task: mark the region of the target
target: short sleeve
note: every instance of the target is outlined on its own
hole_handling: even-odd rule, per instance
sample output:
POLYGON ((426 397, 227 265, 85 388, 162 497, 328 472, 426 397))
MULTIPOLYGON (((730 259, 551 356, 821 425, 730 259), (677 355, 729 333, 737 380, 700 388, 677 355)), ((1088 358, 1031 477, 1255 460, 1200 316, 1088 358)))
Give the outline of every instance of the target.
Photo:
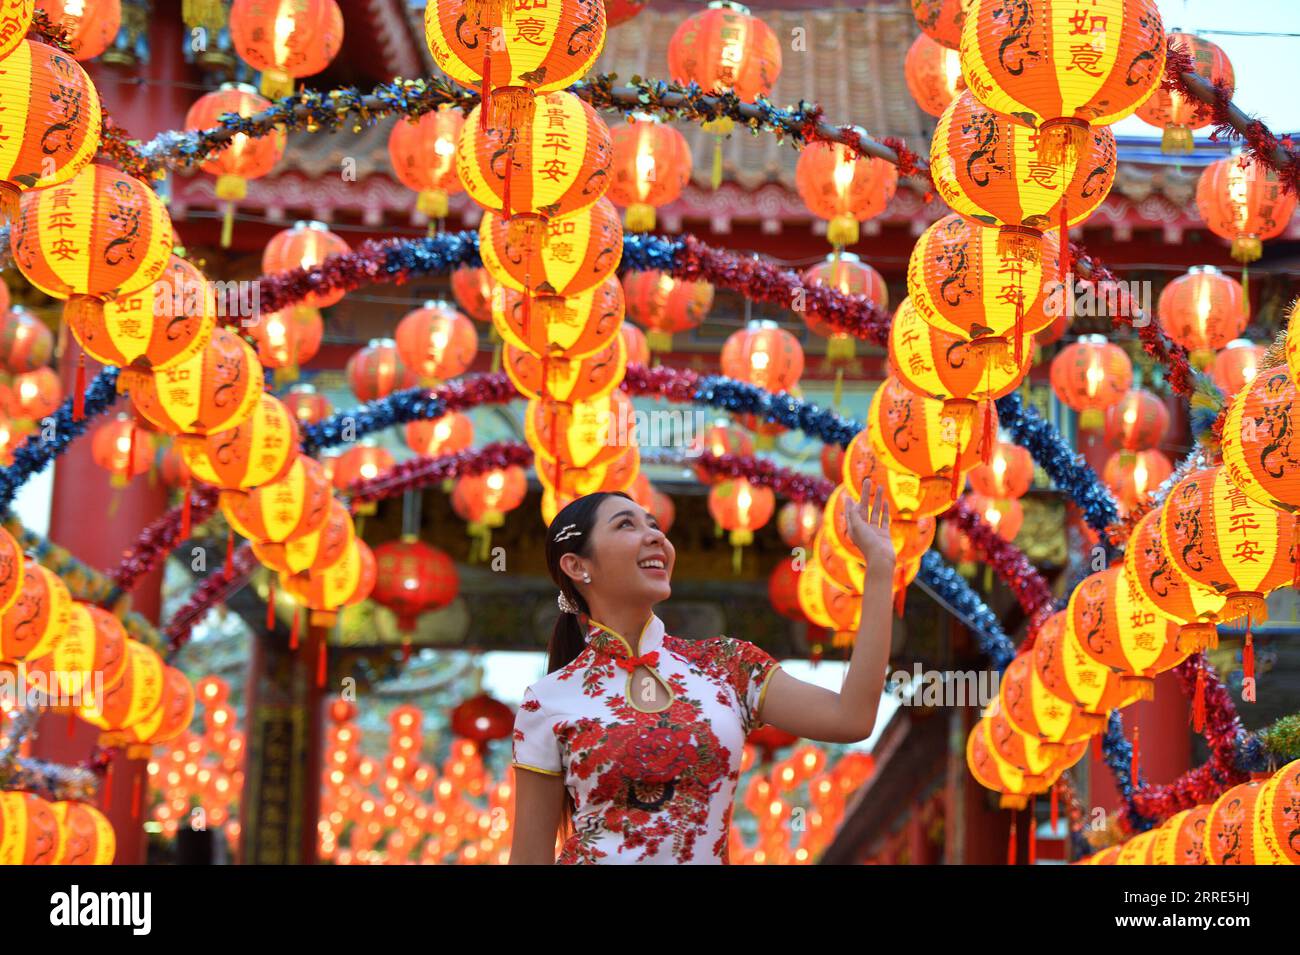
POLYGON ((770 681, 779 667, 778 661, 764 650, 751 642, 735 638, 722 637, 723 646, 728 658, 728 671, 742 709, 742 717, 746 734, 760 723, 759 717, 770 681))
POLYGON ((563 774, 558 743, 545 708, 530 686, 525 691, 523 700, 517 711, 513 732, 512 763, 515 767, 557 776, 563 774))

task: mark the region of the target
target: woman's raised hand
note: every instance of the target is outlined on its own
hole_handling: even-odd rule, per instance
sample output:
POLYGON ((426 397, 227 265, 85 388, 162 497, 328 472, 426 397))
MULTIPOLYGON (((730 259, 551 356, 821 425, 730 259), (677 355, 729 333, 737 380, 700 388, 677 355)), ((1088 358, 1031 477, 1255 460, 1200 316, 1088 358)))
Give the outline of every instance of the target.
POLYGON ((863 479, 859 501, 848 506, 847 513, 850 536, 864 556, 868 575, 882 575, 891 581, 896 557, 891 535, 889 506, 884 494, 884 487, 874 487, 869 479, 863 479))

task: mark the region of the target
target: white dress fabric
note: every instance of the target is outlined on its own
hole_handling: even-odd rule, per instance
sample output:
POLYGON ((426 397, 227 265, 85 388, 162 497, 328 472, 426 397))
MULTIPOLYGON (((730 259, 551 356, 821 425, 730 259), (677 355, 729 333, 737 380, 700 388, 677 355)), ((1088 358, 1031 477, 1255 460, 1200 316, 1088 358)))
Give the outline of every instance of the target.
POLYGON ((512 763, 517 769, 561 776, 575 801, 574 828, 556 860, 558 864, 728 864, 728 838, 745 737, 756 726, 768 684, 779 663, 753 643, 724 636, 698 641, 666 635, 661 619, 652 614, 640 637, 637 657, 630 642, 594 620, 587 634, 587 645, 574 661, 528 686, 514 723, 512 763), (667 687, 671 700, 667 708, 655 713, 645 709, 654 697, 654 677, 667 687), (633 673, 641 664, 654 676, 641 676, 633 687, 633 673))

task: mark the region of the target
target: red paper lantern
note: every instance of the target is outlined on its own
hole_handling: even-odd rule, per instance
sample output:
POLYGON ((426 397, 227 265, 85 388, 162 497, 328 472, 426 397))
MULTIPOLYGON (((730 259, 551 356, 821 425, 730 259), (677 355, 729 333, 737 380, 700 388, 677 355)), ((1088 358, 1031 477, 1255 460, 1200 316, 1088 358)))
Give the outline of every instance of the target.
POLYGON ((1213 359, 1213 353, 1241 334, 1248 323, 1243 285, 1212 266, 1191 267, 1188 272, 1167 284, 1157 300, 1157 314, 1162 328, 1171 339, 1191 351, 1193 363, 1199 368, 1206 368, 1213 359))
POLYGON ((1233 339, 1216 356, 1210 368, 1211 377, 1226 396, 1232 396, 1252 383, 1257 375, 1266 351, 1264 347, 1245 339, 1233 339))
POLYGON ((372 479, 392 468, 396 463, 391 453, 379 446, 364 444, 358 444, 351 447, 338 457, 332 477, 333 486, 341 491, 358 481, 372 479))
POLYGON ((672 335, 695 327, 703 322, 712 306, 714 297, 714 288, 709 283, 684 281, 655 270, 629 271, 622 278, 627 315, 646 330, 649 347, 653 351, 670 351, 672 347, 672 335))
POLYGON ((533 229, 521 230, 502 216, 490 211, 484 213, 479 229, 479 247, 485 267, 493 279, 509 288, 538 295, 571 296, 593 289, 611 277, 620 263, 623 249, 623 231, 614 204, 603 198, 592 205, 564 216, 548 220, 540 233, 533 229))
POLYGON ((802 349, 794 335, 770 321, 756 320, 748 323, 747 327, 729 336, 722 348, 721 363, 723 374, 773 392, 788 391, 796 386, 804 368, 804 357, 802 349))
POLYGON ((459 578, 453 561, 446 553, 411 536, 379 545, 374 551, 377 568, 376 585, 372 594, 373 600, 397 614, 400 629, 406 632, 414 630, 419 614, 447 607, 458 596, 459 578))
POLYGON ((1102 412, 1121 400, 1132 384, 1132 365, 1124 350, 1100 335, 1086 335, 1061 350, 1051 363, 1051 383, 1057 398, 1074 410, 1082 413, 1081 426, 1087 428, 1099 427, 1104 421, 1102 412))
POLYGON ((960 43, 963 28, 971 0, 911 0, 912 11, 918 25, 926 36, 945 47, 956 50, 960 43))
POLYGON ((491 323, 494 281, 486 269, 479 267, 461 267, 451 273, 451 285, 453 296, 460 308, 474 320, 483 323, 491 323))
POLYGON ((15 375, 12 386, 17 412, 20 417, 38 421, 54 413, 58 408, 62 400, 62 386, 58 375, 51 367, 41 367, 34 370, 15 375))
POLYGON ((1104 438, 1109 447, 1125 451, 1142 451, 1156 447, 1163 439, 1169 425, 1169 413, 1163 401, 1155 395, 1143 389, 1133 389, 1105 412, 1104 438))
POLYGON ((645 334, 636 326, 628 322, 621 322, 619 328, 620 334, 623 338, 628 364, 648 365, 650 360, 650 354, 648 342, 645 334))
POLYGON ((989 498, 1019 498, 1025 496, 1032 484, 1034 473, 1034 461, 1028 450, 1016 444, 999 441, 994 447, 988 463, 979 463, 969 473, 970 485, 975 492, 989 498))
POLYGON ((969 494, 964 498, 968 507, 980 515, 998 535, 1009 542, 1014 540, 1022 527, 1024 518, 1023 507, 1018 498, 992 498, 977 494, 969 494))
POLYGON ((323 336, 323 320, 318 309, 302 306, 291 306, 285 309, 260 316, 259 320, 248 327, 249 332, 256 342, 259 360, 265 367, 295 369, 310 361, 318 352, 323 336))
POLYGON ((822 524, 822 508, 811 501, 800 502, 788 500, 779 510, 777 518, 778 530, 784 542, 791 547, 807 547, 811 542, 822 524))
POLYGON ((823 448, 820 457, 822 472, 825 478, 834 483, 840 482, 843 478, 843 473, 845 452, 844 448, 837 444, 825 444, 823 448))
POLYGON ((945 46, 923 33, 917 37, 910 48, 904 61, 904 75, 909 90, 913 98, 924 111, 935 117, 940 117, 953 101, 966 87, 961 72, 959 53, 955 48, 945 46))
POLYGON ((470 320, 444 301, 427 301, 422 307, 406 314, 398 324, 395 334, 397 351, 403 365, 427 381, 440 381, 456 377, 468 370, 477 352, 478 341, 476 332, 470 320))
POLYGON ((754 531, 761 528, 771 520, 775 507, 775 497, 771 488, 753 484, 743 477, 721 481, 713 485, 709 494, 708 505, 710 513, 720 526, 731 533, 731 542, 738 547, 752 543, 754 531))
MULTIPOLYGON (((347 243, 320 221, 298 221, 290 228, 277 233, 269 240, 262 257, 262 272, 273 273, 298 269, 315 270, 328 256, 345 254, 351 251, 347 243)), ((314 308, 324 308, 341 300, 347 292, 341 289, 333 291, 311 291, 297 304, 314 308)))
POLYGON ((806 623, 808 619, 800 606, 798 598, 798 583, 800 571, 796 570, 792 559, 783 559, 778 561, 768 579, 768 595, 773 608, 780 614, 789 619, 806 623))
POLYGON ((281 400, 299 425, 314 424, 329 416, 333 411, 332 405, 326 396, 316 391, 313 385, 304 383, 292 386, 281 400))
POLYGON ((606 0, 607 27, 613 27, 634 18, 648 6, 650 0, 606 0))
POLYGON ((431 219, 444 219, 449 213, 448 196, 464 191, 455 168, 455 153, 464 121, 464 113, 459 108, 444 104, 437 109, 425 113, 415 120, 399 119, 390 132, 388 143, 388 152, 395 175, 402 184, 418 193, 417 209, 431 219))
POLYGON ((1126 513, 1132 510, 1173 474, 1173 465, 1167 456, 1158 450, 1148 449, 1139 451, 1117 451, 1108 458, 1103 470, 1103 480, 1114 493, 1122 511, 1126 513))
POLYGON ((6 315, 0 328, 0 362, 8 372, 15 374, 33 370, 48 364, 53 354, 54 337, 48 326, 36 316, 16 304, 6 315))
POLYGON ((435 457, 459 453, 470 448, 473 443, 474 429, 471 419, 466 415, 456 412, 449 412, 435 419, 424 419, 408 422, 405 427, 405 434, 408 447, 420 456, 435 457))
POLYGON ((452 710, 450 724, 453 734, 472 740, 480 746, 493 740, 503 739, 511 735, 515 719, 515 711, 509 707, 485 693, 481 693, 459 704, 452 710))
POLYGON ((802 149, 796 168, 796 186, 801 198, 813 214, 828 221, 827 239, 832 245, 839 248, 855 244, 859 237, 859 223, 881 214, 892 199, 897 188, 898 172, 894 164, 880 158, 860 156, 843 144, 814 141, 802 149))
POLYGON ((749 101, 769 94, 781 71, 782 59, 781 44, 771 28, 742 5, 724 0, 713 0, 706 10, 689 15, 680 23, 669 42, 668 67, 672 80, 684 84, 695 83, 705 92, 733 92, 740 100, 749 101))
POLYGON ((154 454, 154 441, 151 433, 137 426, 131 414, 120 413, 114 420, 98 425, 92 439, 92 458, 98 466, 109 472, 113 485, 119 487, 123 486, 133 477, 147 472, 152 466, 154 454))
POLYGON ((342 45, 345 21, 335 0, 234 0, 229 13, 229 26, 232 44, 239 57, 255 70, 262 72, 261 92, 275 100, 292 93, 294 80, 319 73, 329 65, 342 45))
POLYGON ((613 153, 610 169, 611 183, 607 195, 614 203, 627 209, 627 229, 633 232, 646 232, 655 229, 655 209, 674 202, 690 179, 692 168, 691 152, 684 136, 673 127, 665 124, 653 115, 634 114, 625 124, 610 131, 613 153))
POLYGON ((354 352, 345 366, 345 373, 352 391, 359 400, 367 402, 383 398, 395 390, 419 385, 418 375, 403 363, 395 341, 391 339, 371 339, 366 347, 354 352))
POLYGON ((1196 196, 1197 209, 1210 230, 1231 243, 1231 256, 1235 261, 1246 263, 1259 259, 1262 254, 1262 241, 1279 236, 1289 223, 1297 203, 1296 195, 1285 190, 1277 171, 1258 163, 1245 153, 1216 161, 1204 169, 1198 182, 1196 196))
MULTIPOLYGON (((1166 153, 1192 153, 1194 146, 1192 130, 1204 128, 1213 121, 1213 111, 1209 105, 1174 90, 1167 90, 1157 87, 1145 101, 1138 106, 1135 114, 1146 122, 1162 130, 1162 151, 1166 153)), ((1216 44, 1193 34, 1170 31, 1167 42, 1192 56, 1194 72, 1211 86, 1222 88, 1230 100, 1235 86, 1234 71, 1225 53, 1216 44)))

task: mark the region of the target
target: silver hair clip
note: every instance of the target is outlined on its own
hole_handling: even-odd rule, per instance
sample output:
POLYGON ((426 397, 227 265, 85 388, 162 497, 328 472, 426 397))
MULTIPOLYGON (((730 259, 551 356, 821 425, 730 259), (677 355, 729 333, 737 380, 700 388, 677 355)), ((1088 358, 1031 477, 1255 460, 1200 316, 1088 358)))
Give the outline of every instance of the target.
POLYGON ((569 523, 553 538, 553 542, 557 543, 574 537, 581 536, 582 531, 578 530, 576 523, 569 523))
POLYGON ((580 611, 579 607, 562 591, 557 595, 557 603, 561 612, 577 615, 580 611))

